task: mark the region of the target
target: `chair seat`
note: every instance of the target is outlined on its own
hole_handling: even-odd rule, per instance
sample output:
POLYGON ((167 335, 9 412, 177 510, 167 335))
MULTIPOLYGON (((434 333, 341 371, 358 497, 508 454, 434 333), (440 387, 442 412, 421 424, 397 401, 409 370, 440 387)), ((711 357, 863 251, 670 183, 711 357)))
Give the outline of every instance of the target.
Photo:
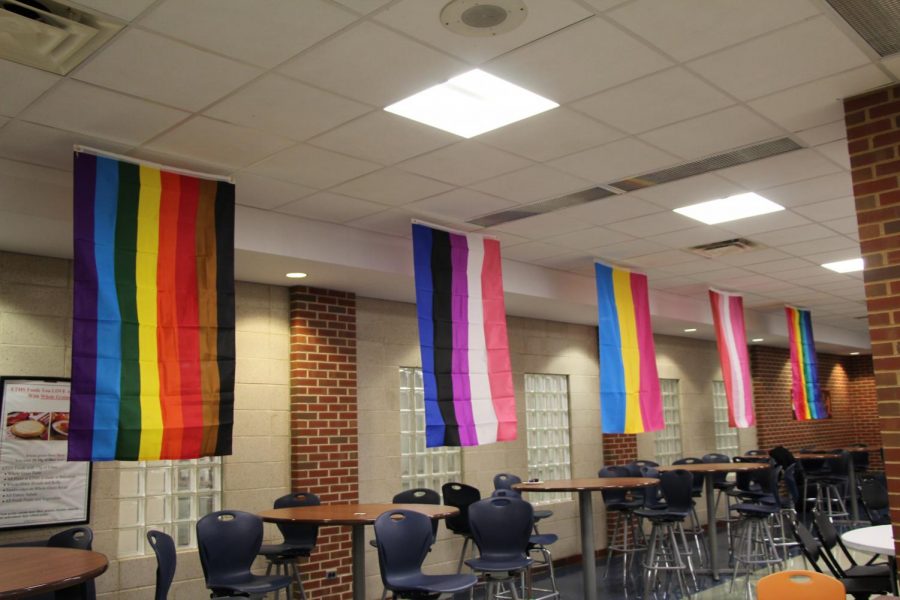
POLYGON ((487 559, 480 557, 467 560, 464 562, 475 571, 490 572, 518 571, 528 567, 533 563, 533 559, 524 557, 520 558, 517 557, 504 560, 487 559))
POLYGON ((538 521, 553 516, 553 510, 535 510, 533 514, 534 521, 538 521))
POLYGON ((728 481, 718 481, 714 483, 714 489, 719 490, 725 490, 725 491, 734 489, 736 485, 736 482, 728 481))
POLYGON ((866 565, 857 565, 844 569, 848 577, 889 577, 891 569, 889 565, 885 563, 880 564, 866 565))
POLYGON ((530 536, 529 541, 529 546, 547 546, 557 542, 559 538, 558 535, 550 533, 551 534, 542 534, 534 535, 530 536))
POLYGON ((733 509, 747 516, 757 516, 762 517, 771 515, 777 513, 779 510, 777 506, 769 504, 740 503, 732 506, 733 509))
POLYGON ((423 574, 418 574, 409 576, 391 577, 388 583, 390 589, 398 593, 411 592, 420 592, 432 594, 443 593, 454 593, 468 589, 477 583, 477 576, 469 574, 429 575, 423 574))
POLYGON ((274 575, 268 576, 258 575, 244 581, 217 581, 211 579, 207 581, 207 588, 216 591, 225 591, 230 593, 234 592, 252 594, 262 594, 288 587, 292 581, 291 577, 274 575))
POLYGON ((606 505, 606 511, 625 511, 634 510, 640 508, 644 505, 644 500, 640 499, 635 500, 616 502, 611 503, 606 505))
POLYGON ((313 548, 294 545, 292 544, 283 543, 281 544, 266 544, 261 546, 259 554, 268 558, 292 558, 302 556, 309 556, 313 548))
POLYGON ((634 512, 639 516, 647 518, 652 521, 667 522, 676 522, 681 521, 688 517, 691 511, 677 511, 666 509, 662 510, 646 509, 641 509, 634 512))

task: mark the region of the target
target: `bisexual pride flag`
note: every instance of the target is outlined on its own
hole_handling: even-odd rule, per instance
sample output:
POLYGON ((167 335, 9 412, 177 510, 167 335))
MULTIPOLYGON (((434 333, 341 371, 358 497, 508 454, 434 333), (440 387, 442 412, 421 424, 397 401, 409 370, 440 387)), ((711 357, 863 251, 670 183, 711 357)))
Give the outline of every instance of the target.
POLYGON ((648 287, 646 275, 595 263, 599 318, 598 323, 600 375, 600 396, 603 433, 639 433, 659 430, 665 428, 661 394, 655 359, 655 349, 650 319, 648 287))
POLYGON ((423 373, 427 447, 448 446, 472 446, 516 439, 517 420, 509 353, 499 242, 476 234, 453 233, 413 223, 413 243, 417 310, 423 373))
POLYGON ((750 372, 750 364, 746 338, 742 296, 713 290, 709 290, 709 294, 717 340, 717 344, 722 371, 728 408, 729 427, 747 428, 755 425, 752 378, 750 372))
POLYGON ((799 420, 813 420, 826 418, 829 416, 819 387, 816 356, 812 328, 810 311, 789 306, 785 306, 789 339, 792 376, 792 400, 795 417, 799 420))
POLYGON ((203 179, 80 152, 75 157, 74 216, 74 309, 69 460, 141 460, 186 459, 231 453, 235 361, 233 249, 234 225, 234 186, 229 183, 203 179))

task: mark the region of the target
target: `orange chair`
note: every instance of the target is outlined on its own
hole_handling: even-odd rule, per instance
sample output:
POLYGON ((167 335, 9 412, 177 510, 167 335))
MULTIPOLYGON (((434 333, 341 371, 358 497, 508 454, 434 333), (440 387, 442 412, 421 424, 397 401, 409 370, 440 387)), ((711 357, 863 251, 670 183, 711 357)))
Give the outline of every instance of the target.
POLYGON ((757 600, 845 600, 846 592, 843 584, 838 580, 830 576, 818 572, 802 570, 789 570, 768 575, 759 580, 757 587, 757 600))

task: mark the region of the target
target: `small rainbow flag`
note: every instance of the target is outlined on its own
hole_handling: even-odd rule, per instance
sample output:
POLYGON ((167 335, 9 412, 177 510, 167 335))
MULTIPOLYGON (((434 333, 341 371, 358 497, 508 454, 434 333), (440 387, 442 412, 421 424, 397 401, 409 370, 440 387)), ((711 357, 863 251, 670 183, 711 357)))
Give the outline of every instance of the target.
POLYGON ((423 374, 427 447, 448 446, 472 446, 516 439, 517 419, 508 341, 499 242, 476 234, 453 233, 413 223, 413 240, 417 310, 423 374))
POLYGON ((599 314, 598 323, 602 429, 604 433, 639 433, 659 430, 665 427, 660 389, 655 359, 655 350, 650 318, 647 276, 595 262, 599 314))
POLYGON ((231 453, 235 361, 233 248, 234 228, 234 186, 228 183, 202 179, 80 152, 75 154, 74 219, 74 311, 69 460, 142 460, 183 459, 231 453))
POLYGON ((792 378, 792 399, 795 417, 799 420, 811 420, 827 418, 829 415, 822 397, 818 381, 817 362, 811 322, 811 312, 785 305, 789 337, 792 378))

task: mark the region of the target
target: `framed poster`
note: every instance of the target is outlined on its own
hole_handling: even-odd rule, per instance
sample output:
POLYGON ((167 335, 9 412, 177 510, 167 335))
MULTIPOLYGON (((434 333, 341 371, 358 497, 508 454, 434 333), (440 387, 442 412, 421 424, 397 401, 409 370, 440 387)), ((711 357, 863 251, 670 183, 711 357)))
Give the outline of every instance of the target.
POLYGON ((87 523, 89 518, 91 462, 67 462, 70 385, 69 379, 40 377, 0 377, 0 529, 87 523))

